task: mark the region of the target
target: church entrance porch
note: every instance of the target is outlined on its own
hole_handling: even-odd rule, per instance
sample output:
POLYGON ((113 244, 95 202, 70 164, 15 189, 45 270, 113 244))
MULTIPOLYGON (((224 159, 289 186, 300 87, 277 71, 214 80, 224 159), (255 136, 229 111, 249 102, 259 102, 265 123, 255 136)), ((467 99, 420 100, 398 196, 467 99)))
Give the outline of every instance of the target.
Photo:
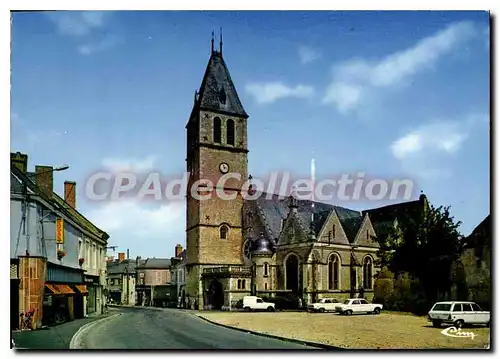
POLYGON ((201 307, 205 310, 229 310, 232 305, 231 303, 238 300, 240 295, 249 295, 252 272, 251 268, 242 266, 223 266, 219 267, 214 267, 204 268, 202 273, 203 301, 201 307), (247 284, 245 288, 240 287, 244 279, 247 284), (236 284, 239 280, 240 285, 237 289, 236 284))
POLYGON ((206 301, 208 306, 212 309, 221 310, 224 303, 224 291, 222 283, 216 279, 212 279, 209 284, 207 293, 206 294, 206 301))

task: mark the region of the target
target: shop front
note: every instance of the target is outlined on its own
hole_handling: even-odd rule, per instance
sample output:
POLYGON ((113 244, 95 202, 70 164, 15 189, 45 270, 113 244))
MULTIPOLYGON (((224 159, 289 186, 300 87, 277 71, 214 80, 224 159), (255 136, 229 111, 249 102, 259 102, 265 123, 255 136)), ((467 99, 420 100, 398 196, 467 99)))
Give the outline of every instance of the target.
POLYGON ((43 310, 42 325, 53 325, 73 320, 80 317, 83 309, 83 303, 77 299, 82 293, 75 287, 82 284, 83 280, 83 271, 54 264, 49 262, 47 265, 47 279, 45 283, 43 297, 43 310))
POLYGON ((88 294, 87 293, 86 308, 86 314, 89 315, 97 313, 100 314, 100 298, 101 292, 100 294, 99 276, 84 275, 84 280, 88 294))

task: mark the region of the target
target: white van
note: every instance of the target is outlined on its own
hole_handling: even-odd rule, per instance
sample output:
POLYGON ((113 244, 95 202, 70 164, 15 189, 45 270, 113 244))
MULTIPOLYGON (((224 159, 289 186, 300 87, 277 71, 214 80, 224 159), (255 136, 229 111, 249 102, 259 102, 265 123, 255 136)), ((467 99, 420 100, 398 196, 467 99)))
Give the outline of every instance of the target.
POLYGON ((449 324, 453 324, 457 329, 462 327, 465 324, 484 324, 489 326, 490 320, 490 312, 482 310, 479 305, 473 302, 459 302, 451 301, 447 302, 436 302, 428 314, 428 317, 435 327, 440 327, 442 323, 449 324))
POLYGON ((275 303, 264 302, 262 299, 256 296, 245 296, 243 299, 243 309, 246 311, 271 311, 269 312, 275 311, 275 303))

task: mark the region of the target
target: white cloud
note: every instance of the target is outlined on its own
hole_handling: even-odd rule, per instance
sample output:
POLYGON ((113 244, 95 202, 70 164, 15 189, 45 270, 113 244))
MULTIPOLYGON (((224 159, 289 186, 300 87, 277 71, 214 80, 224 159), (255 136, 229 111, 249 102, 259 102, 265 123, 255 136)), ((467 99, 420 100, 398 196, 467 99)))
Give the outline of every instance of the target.
POLYGON ((174 248, 176 244, 185 245, 185 215, 186 211, 184 201, 177 201, 154 206, 134 201, 120 201, 110 203, 94 210, 88 211, 88 218, 100 228, 110 235, 109 243, 120 247, 119 252, 129 248, 133 254, 145 257, 164 257, 169 258, 174 255, 174 248))
POLYGON ((393 142, 391 146, 392 154, 397 158, 401 160, 426 152, 438 152, 453 153, 460 149, 461 145, 466 139, 468 134, 459 122, 438 122, 425 125, 405 135, 393 142))
POLYGON ((114 172, 126 171, 143 172, 153 169, 156 161, 157 157, 152 155, 142 159, 136 158, 104 158, 102 161, 102 166, 114 172))
POLYGON ((65 35, 81 36, 86 35, 93 29, 99 28, 104 25, 104 20, 106 15, 105 12, 99 11, 55 11, 48 14, 49 18, 55 23, 61 33, 65 35))
POLYGON ((80 45, 78 48, 78 52, 79 52, 84 55, 89 55, 95 52, 101 51, 111 47, 116 44, 118 40, 115 36, 106 36, 106 37, 99 41, 95 42, 91 42, 84 45, 80 45))
POLYGON ((324 104, 334 104, 342 112, 346 112, 355 108, 367 94, 374 89, 395 86, 410 80, 414 76, 421 72, 432 68, 441 57, 454 50, 477 34, 477 30, 474 24, 470 22, 458 22, 450 25, 432 36, 423 39, 410 48, 391 54, 378 61, 372 61, 365 59, 354 59, 335 66, 333 70, 333 80, 327 88, 323 100, 324 104))
POLYGON ((246 91, 255 98, 256 102, 262 104, 268 104, 287 97, 300 98, 309 98, 313 96, 314 92, 314 88, 306 85, 299 85, 292 87, 286 85, 280 82, 271 82, 269 83, 251 83, 246 86, 246 91))
POLYGON ((456 153, 461 149, 473 130, 479 126, 485 125, 488 121, 488 115, 473 114, 468 116, 463 121, 436 121, 425 124, 410 131, 394 141, 390 146, 390 150, 392 154, 401 164, 404 170, 418 175, 424 178, 439 178, 450 173, 450 171, 443 164, 446 158, 456 153))
POLYGON ((298 49, 298 53, 300 60, 302 64, 306 64, 312 62, 316 60, 321 56, 319 52, 311 48, 302 46, 298 49))

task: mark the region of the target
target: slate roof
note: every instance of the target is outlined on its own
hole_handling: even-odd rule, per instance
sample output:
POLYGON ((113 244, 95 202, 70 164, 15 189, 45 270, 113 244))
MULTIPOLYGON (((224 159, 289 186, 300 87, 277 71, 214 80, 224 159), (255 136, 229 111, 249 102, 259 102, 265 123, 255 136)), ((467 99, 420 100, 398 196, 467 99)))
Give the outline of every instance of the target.
MULTIPOLYGON (((135 260, 129 259, 131 260, 125 260, 120 262, 116 261, 112 262, 107 262, 107 270, 108 274, 124 274, 127 272, 126 269, 128 269, 128 274, 129 273, 134 273, 136 269, 136 260, 135 260)), ((140 265, 145 260, 141 260, 138 265, 140 265)))
MULTIPOLYGON (((300 223, 304 230, 308 233, 312 227, 316 237, 324 225, 331 212, 335 210, 350 241, 353 241, 362 222, 362 216, 361 212, 320 202, 314 202, 314 207, 312 207, 313 201, 307 200, 297 200, 298 207, 297 213, 300 223)), ((256 201, 272 234, 273 239, 279 237, 281 226, 281 219, 286 219, 289 211, 290 197, 280 198, 277 194, 273 194, 271 199, 267 199, 268 194, 263 192, 256 201)))
POLYGON ((164 258, 147 258, 146 260, 142 262, 138 267, 137 265, 137 269, 168 269, 172 267, 172 263, 170 259, 164 258))
POLYGON ((418 200, 406 202, 399 203, 378 208, 369 209, 369 210, 362 211, 363 217, 367 212, 372 222, 385 222, 392 221, 396 218, 403 220, 407 216, 411 217, 422 212, 423 208, 422 198, 418 200))
MULTIPOLYGON (((387 234, 392 227, 395 219, 404 220, 406 216, 414 216, 422 212, 422 203, 424 196, 418 200, 405 202, 367 210, 363 211, 358 211, 339 206, 318 202, 314 202, 314 207, 311 206, 312 201, 308 200, 297 200, 298 207, 297 214, 301 225, 307 234, 312 228, 316 237, 322 228, 331 212, 335 210, 348 239, 352 244, 361 226, 364 216, 368 213, 377 236, 382 236, 387 234)), ((274 193, 270 199, 265 198, 269 195, 263 191, 256 201, 260 214, 271 239, 276 240, 280 234, 281 228, 281 220, 287 218, 289 211, 290 197, 281 197, 274 193)))
POLYGON ((213 51, 208 63, 200 89, 196 105, 201 109, 212 110, 242 116, 247 118, 248 116, 244 109, 237 93, 236 89, 221 53, 216 51, 213 51))
POLYGON ((488 215, 481 223, 477 225, 470 235, 465 239, 465 248, 474 248, 480 246, 491 245, 492 232, 492 228, 491 215, 488 215))
POLYGON ((361 226, 363 218, 363 214, 361 212, 353 210, 338 206, 334 206, 337 215, 340 221, 346 235, 349 241, 349 242, 353 242, 361 226))

